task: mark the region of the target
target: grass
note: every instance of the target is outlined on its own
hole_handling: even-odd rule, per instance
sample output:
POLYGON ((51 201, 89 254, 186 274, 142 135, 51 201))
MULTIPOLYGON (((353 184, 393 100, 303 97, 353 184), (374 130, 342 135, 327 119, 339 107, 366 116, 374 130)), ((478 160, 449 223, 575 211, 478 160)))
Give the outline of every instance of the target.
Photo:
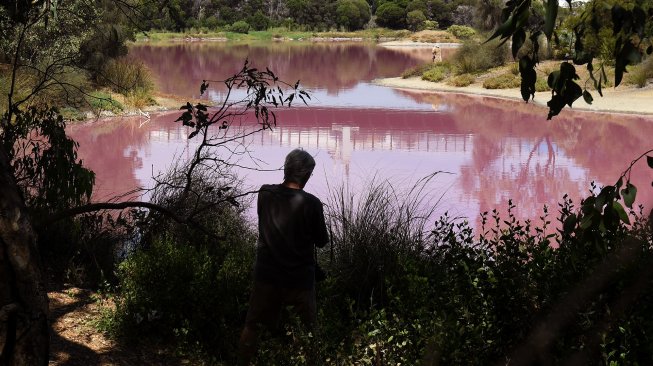
POLYGON ((434 82, 439 82, 443 80, 450 75, 450 68, 445 64, 439 63, 441 64, 436 64, 428 70, 423 73, 421 78, 424 80, 434 82))
POLYGON ((651 56, 639 64, 632 68, 626 76, 626 81, 630 84, 632 84, 640 88, 646 86, 649 79, 653 78, 653 58, 651 56))
POLYGON ((511 73, 503 74, 493 77, 486 79, 483 83, 483 88, 488 89, 502 89, 519 88, 521 83, 520 77, 515 75, 511 73))
POLYGON ((459 87, 465 87, 470 85, 475 82, 476 78, 476 77, 470 74, 461 74, 463 75, 458 75, 451 78, 447 81, 447 84, 452 86, 459 87))
POLYGON ((350 32, 329 31, 323 32, 319 32, 296 30, 292 30, 285 27, 275 27, 262 31, 251 31, 246 34, 226 31, 220 29, 210 30, 201 30, 193 29, 185 32, 151 31, 146 34, 141 34, 137 35, 137 41, 168 41, 189 38, 211 38, 222 39, 232 41, 267 41, 277 39, 286 39, 297 40, 313 38, 360 38, 370 40, 378 40, 384 38, 405 38, 413 33, 407 30, 395 30, 383 28, 373 28, 350 32))
POLYGON ((102 111, 109 111, 113 113, 117 113, 124 110, 124 106, 120 102, 116 100, 108 93, 101 91, 96 91, 91 93, 86 99, 90 107, 98 114, 102 111))

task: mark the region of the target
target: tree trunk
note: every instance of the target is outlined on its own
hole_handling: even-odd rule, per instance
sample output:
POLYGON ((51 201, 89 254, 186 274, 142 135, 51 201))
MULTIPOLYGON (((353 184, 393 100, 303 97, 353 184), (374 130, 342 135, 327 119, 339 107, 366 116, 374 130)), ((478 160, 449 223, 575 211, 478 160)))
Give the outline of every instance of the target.
POLYGON ((36 237, 21 193, 14 179, 8 156, 4 150, 0 148, 0 365, 14 365, 27 366, 48 364, 49 334, 47 318, 48 300, 43 278, 41 262, 36 243, 36 237))

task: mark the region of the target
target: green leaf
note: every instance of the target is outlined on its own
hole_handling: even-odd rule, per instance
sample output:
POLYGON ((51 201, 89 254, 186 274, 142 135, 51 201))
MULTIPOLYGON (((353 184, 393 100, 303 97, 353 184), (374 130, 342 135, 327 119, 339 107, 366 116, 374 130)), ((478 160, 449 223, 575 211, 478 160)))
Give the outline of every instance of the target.
POLYGON ((575 227, 577 222, 577 218, 575 214, 570 214, 565 220, 563 224, 563 231, 568 234, 569 234, 573 231, 575 227))
POLYGON ((583 97, 586 103, 591 105, 593 101, 593 98, 591 94, 586 90, 584 90, 583 93, 583 97))
POLYGON ((523 29, 519 29, 517 30, 516 30, 512 37, 512 52, 513 58, 516 58, 518 52, 520 48, 521 48, 525 41, 526 37, 525 31, 523 29))
POLYGON ((622 205, 617 201, 613 201, 612 207, 616 212, 621 220, 623 222, 627 224, 631 224, 628 216, 622 205))
POLYGON ((547 0, 546 7, 545 23, 544 28, 544 33, 549 41, 551 40, 551 36, 553 32, 555 26, 555 22, 557 17, 559 5, 558 0, 547 0))
POLYGON ((621 190, 621 194, 623 198, 625 204, 628 208, 632 208, 632 206, 635 200, 637 191, 637 188, 629 182, 628 182, 625 188, 621 190))

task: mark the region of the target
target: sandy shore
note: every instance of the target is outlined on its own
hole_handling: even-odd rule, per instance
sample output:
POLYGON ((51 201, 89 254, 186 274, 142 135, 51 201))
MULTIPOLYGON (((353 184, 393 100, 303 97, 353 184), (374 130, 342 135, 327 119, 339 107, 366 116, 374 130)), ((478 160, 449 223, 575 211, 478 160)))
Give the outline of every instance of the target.
MULTIPOLYGON (((594 98, 593 104, 589 105, 581 97, 573 105, 574 110, 587 110, 597 112, 637 114, 653 115, 653 85, 642 88, 629 87, 607 88, 603 90, 604 98, 595 91, 591 92, 594 98)), ((497 90, 485 89, 480 85, 476 84, 465 87, 456 87, 441 83, 436 83, 422 80, 416 77, 405 79, 398 77, 394 78, 377 79, 373 82, 378 85, 408 90, 415 90, 469 94, 489 96, 523 101, 519 89, 501 89, 497 90)), ((546 106, 546 102, 551 99, 551 92, 539 92, 535 94, 534 103, 546 106)))

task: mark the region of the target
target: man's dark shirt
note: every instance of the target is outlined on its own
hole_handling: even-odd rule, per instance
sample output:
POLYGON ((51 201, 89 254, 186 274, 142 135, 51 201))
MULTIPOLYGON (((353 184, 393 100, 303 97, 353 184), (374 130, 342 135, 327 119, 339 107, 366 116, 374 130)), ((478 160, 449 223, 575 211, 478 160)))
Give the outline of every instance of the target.
POLYGON ((321 201, 316 197, 302 190, 289 188, 282 185, 263 185, 258 195, 257 209, 259 221, 259 236, 257 248, 257 256, 255 268, 255 280, 289 288, 310 289, 314 287, 315 268, 314 251, 313 245, 323 247, 329 241, 321 201))

